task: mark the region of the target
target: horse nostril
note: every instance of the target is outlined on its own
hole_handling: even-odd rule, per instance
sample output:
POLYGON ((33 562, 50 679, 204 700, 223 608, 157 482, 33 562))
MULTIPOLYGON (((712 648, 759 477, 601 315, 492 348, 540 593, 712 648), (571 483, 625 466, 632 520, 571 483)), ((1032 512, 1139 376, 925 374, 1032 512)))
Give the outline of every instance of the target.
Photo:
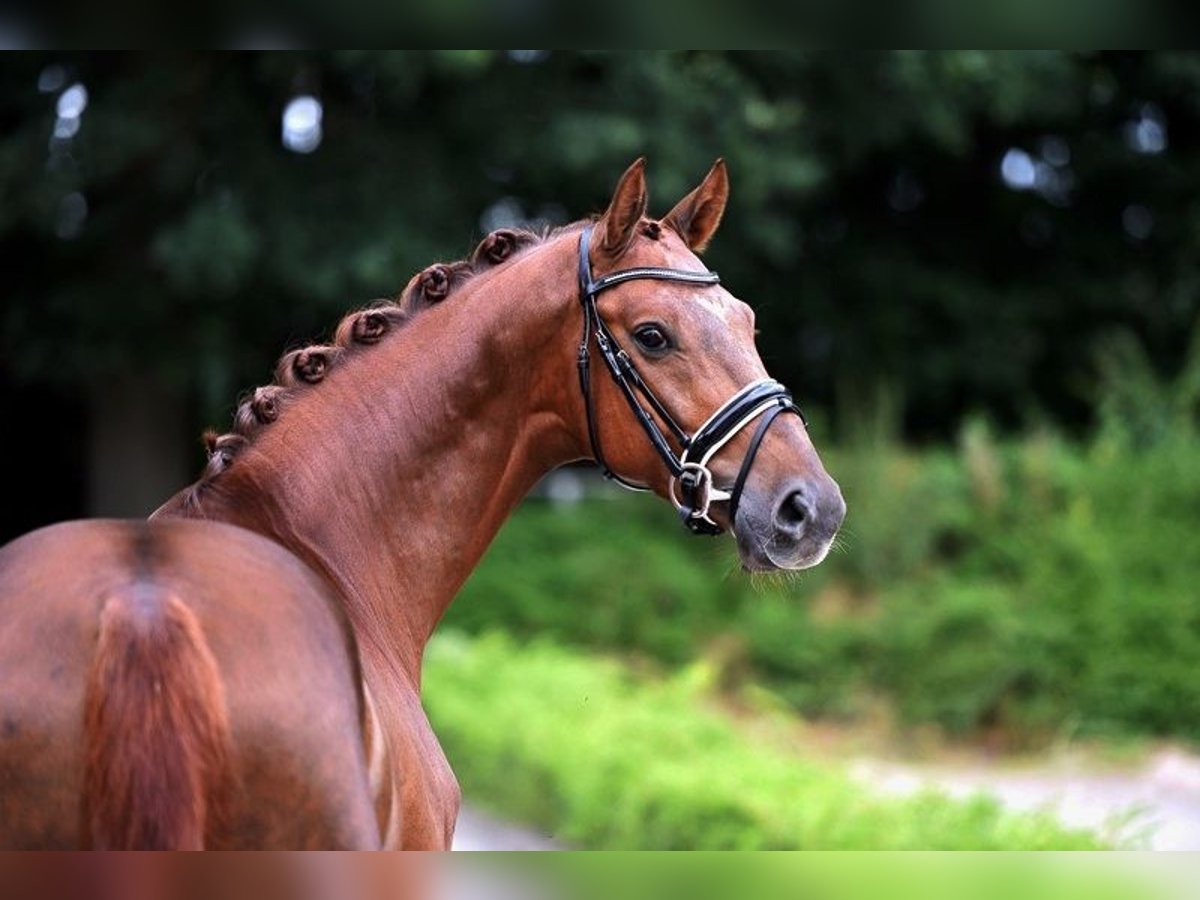
POLYGON ((797 490, 791 492, 785 497, 776 514, 776 523, 779 528, 793 534, 799 534, 804 528, 811 515, 811 509, 802 491, 797 490))

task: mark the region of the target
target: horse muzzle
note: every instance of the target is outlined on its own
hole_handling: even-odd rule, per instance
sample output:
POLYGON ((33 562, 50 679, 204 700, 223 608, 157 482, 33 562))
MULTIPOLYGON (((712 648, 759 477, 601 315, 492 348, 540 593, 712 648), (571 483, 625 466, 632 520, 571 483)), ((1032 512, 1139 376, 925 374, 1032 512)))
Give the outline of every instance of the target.
POLYGON ((745 492, 734 529, 743 567, 750 571, 798 570, 816 566, 826 557, 846 514, 846 506, 838 484, 823 472, 820 476, 791 478, 769 491, 745 492))

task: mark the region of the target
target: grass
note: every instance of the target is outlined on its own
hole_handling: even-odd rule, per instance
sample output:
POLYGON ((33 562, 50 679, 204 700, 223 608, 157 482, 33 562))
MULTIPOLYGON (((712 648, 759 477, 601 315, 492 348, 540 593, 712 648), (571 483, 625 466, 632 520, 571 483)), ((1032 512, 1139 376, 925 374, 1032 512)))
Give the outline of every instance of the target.
POLYGON ((907 798, 878 797, 832 764, 801 758, 750 738, 704 703, 703 688, 687 673, 668 680, 637 679, 615 661, 592 658, 542 641, 524 644, 497 633, 475 638, 448 631, 431 643, 425 666, 425 698, 434 726, 467 793, 501 813, 539 826, 570 845, 597 849, 1097 849, 1106 843, 1095 835, 1062 827, 1048 815, 1008 814, 990 799, 953 800, 931 791, 907 798))

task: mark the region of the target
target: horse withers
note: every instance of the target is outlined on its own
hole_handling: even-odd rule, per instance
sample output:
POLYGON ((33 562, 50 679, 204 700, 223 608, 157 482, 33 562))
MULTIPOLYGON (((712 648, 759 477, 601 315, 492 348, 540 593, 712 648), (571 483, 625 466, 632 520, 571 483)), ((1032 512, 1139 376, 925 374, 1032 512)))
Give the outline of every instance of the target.
POLYGON ((754 315, 697 258, 720 223, 729 189, 722 161, 662 219, 649 219, 643 161, 626 170, 603 216, 545 233, 505 229, 487 236, 467 260, 429 265, 396 298, 349 314, 329 342, 286 354, 272 384, 257 389, 239 406, 231 433, 210 436, 206 472, 145 521, 83 521, 43 528, 0 549, 0 847, 369 847, 448 848, 459 804, 458 785, 420 706, 422 650, 450 602, 514 507, 542 474, 572 460, 594 459, 620 484, 651 490, 676 505, 684 525, 697 534, 731 530, 746 570, 800 569, 823 560, 846 511, 839 489, 823 468, 791 396, 767 375, 754 347, 754 315))

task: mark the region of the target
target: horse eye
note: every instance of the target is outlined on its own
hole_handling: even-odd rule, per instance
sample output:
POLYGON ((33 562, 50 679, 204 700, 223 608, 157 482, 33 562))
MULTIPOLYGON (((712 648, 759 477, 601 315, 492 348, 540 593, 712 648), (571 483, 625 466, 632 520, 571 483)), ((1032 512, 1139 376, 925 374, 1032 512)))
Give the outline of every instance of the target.
POLYGON ((658 325, 645 325, 638 328, 634 333, 634 337, 638 344, 645 350, 652 353, 660 353, 669 348, 670 342, 665 333, 658 325))

